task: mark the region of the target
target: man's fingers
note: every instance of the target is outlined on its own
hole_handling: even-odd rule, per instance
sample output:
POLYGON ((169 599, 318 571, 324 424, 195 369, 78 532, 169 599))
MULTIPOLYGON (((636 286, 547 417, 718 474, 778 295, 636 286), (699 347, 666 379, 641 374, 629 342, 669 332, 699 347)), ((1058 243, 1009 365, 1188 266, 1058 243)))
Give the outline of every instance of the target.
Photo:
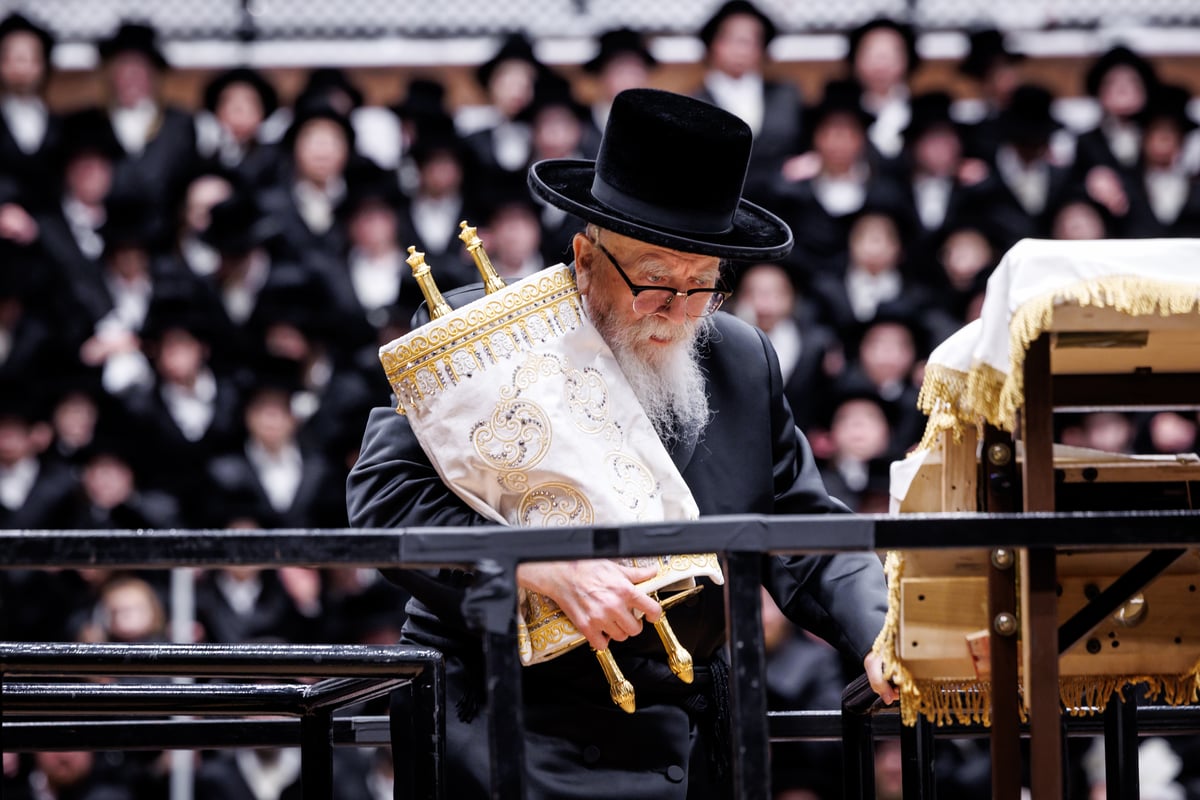
POLYGON ((658 621, 662 614, 661 606, 646 594, 637 592, 633 602, 633 609, 635 612, 640 611, 649 622, 654 623, 658 621))

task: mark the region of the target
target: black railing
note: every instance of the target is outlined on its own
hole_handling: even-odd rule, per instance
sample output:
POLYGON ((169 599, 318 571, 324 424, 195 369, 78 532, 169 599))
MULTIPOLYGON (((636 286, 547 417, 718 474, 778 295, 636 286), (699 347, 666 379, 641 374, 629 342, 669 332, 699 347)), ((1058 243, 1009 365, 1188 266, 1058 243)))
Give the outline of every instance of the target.
MULTIPOLYGON (((760 594, 745 587, 756 581, 761 554, 936 548, 981 549, 1020 547, 1047 549, 1151 549, 1200 545, 1200 512, 1183 511, 997 515, 957 514, 886 516, 767 517, 753 516, 708 517, 694 522, 545 530, 507 527, 328 531, 48 531, 0 532, 0 553, 5 567, 205 567, 237 564, 270 567, 297 565, 401 567, 468 566, 480 576, 467 592, 467 616, 484 638, 492 694, 494 793, 501 797, 521 797, 523 753, 521 687, 514 617, 516 564, 526 560, 570 559, 714 551, 722 554, 727 580, 730 639, 735 790, 739 798, 766 797, 769 741, 787 737, 793 718, 765 714, 760 594)), ((916 745, 926 745, 933 735, 918 727, 916 745)), ((890 715, 880 715, 875 728, 880 731, 890 715)))

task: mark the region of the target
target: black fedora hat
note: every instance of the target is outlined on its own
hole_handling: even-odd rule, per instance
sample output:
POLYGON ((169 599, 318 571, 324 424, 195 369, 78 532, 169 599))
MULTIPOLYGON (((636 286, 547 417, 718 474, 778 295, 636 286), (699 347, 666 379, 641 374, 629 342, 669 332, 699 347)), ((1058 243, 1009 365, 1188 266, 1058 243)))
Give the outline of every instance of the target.
POLYGON ((1184 86, 1164 83, 1155 86, 1149 95, 1146 105, 1138 118, 1143 127, 1153 121, 1168 120, 1175 122, 1183 134, 1198 128, 1197 122, 1188 114, 1188 106, 1192 99, 1191 92, 1184 86))
POLYGON ((0 23, 0 42, 12 33, 25 32, 33 34, 41 43, 43 54, 47 67, 50 63, 50 53, 54 45, 54 38, 48 30, 38 25, 27 17, 17 12, 13 12, 6 16, 0 23))
POLYGON ((734 115, 697 99, 655 89, 630 89, 616 95, 596 160, 554 159, 534 163, 529 173, 530 188, 546 202, 618 234, 676 250, 735 259, 770 259, 785 256, 794 244, 790 228, 774 214, 741 198, 753 137, 746 123, 734 115))
POLYGON ((904 42, 907 58, 907 72, 911 75, 920 63, 920 58, 916 46, 916 33, 911 25, 886 17, 876 17, 858 26, 848 34, 848 47, 846 58, 847 63, 853 63, 864 39, 870 32, 877 30, 890 30, 898 34, 904 42))
POLYGON ((317 67, 310 72, 303 87, 292 104, 297 107, 316 101, 331 104, 345 114, 363 105, 364 99, 363 93, 344 70, 334 67, 317 67))
POLYGON ((160 244, 163 233, 162 221, 153 203, 143 194, 130 189, 110 193, 105 202, 105 220, 97 231, 103 240, 106 253, 117 247, 126 246, 153 249, 160 244))
POLYGON ((764 49, 776 35, 776 27, 772 19, 755 5, 747 0, 729 0, 717 9, 700 29, 699 36, 706 48, 710 48, 722 23, 730 17, 737 15, 749 15, 759 20, 763 27, 763 43, 764 49))
POLYGON ((1004 141, 1035 144, 1047 141, 1052 134, 1063 126, 1054 117, 1051 110, 1054 97, 1050 91, 1042 86, 1031 84, 1025 84, 1015 88, 1009 104, 1000 114, 998 121, 998 128, 1000 135, 1004 141))
POLYGON ((282 142, 286 150, 291 150, 300 131, 310 122, 321 119, 335 122, 341 129, 345 135, 348 148, 353 151, 355 144, 355 131, 348 116, 340 111, 337 107, 326 100, 318 97, 312 97, 296 104, 292 121, 285 133, 282 142))
POLYGON ((638 32, 629 28, 619 28, 606 31, 599 37, 599 50, 595 56, 583 64, 584 71, 594 75, 601 72, 611 59, 624 54, 631 54, 639 57, 647 68, 655 67, 658 62, 647 48, 643 36, 638 32))
POLYGON ((864 129, 869 128, 875 121, 875 116, 862 107, 862 86, 857 80, 850 78, 831 79, 825 84, 821 100, 804 111, 805 124, 812 130, 825 119, 835 113, 846 114, 858 120, 864 129))
POLYGON ((1098 95, 1101 84, 1107 73, 1117 66, 1128 66, 1137 73, 1148 93, 1158 81, 1154 67, 1143 57, 1124 45, 1116 45, 1097 58, 1088 69, 1085 75, 1085 87, 1088 94, 1094 97, 1098 95))
POLYGON ((126 22, 121 24, 115 33, 96 44, 101 59, 107 61, 117 54, 125 52, 135 52, 143 54, 159 69, 165 69, 168 64, 158 45, 156 30, 146 23, 126 22))
POLYGON ((246 84, 258 94, 264 118, 269 117, 278 107, 278 93, 269 80, 258 71, 252 68, 243 66, 230 69, 215 76, 205 87, 203 97, 204 107, 211 112, 215 112, 222 93, 229 87, 236 84, 246 84))
POLYGON ((409 83, 404 99, 390 108, 402 120, 411 120, 418 123, 429 118, 448 115, 445 98, 446 91, 443 82, 430 78, 416 78, 409 83))
POLYGON ((962 131, 960 126, 952 117, 951 109, 953 101, 948 92, 936 90, 914 96, 910 104, 910 120, 901 133, 905 145, 910 144, 926 132, 938 126, 948 127, 961 137, 962 131))
POLYGON ((281 233, 280 225, 274 217, 265 214, 252 196, 246 193, 238 193, 217 204, 211 209, 209 226, 202 232, 200 238, 220 252, 237 255, 244 254, 270 241, 281 233))
POLYGON ((114 161, 121 159, 125 154, 123 149, 112 128, 105 119, 105 112, 97 108, 90 108, 70 113, 63 120, 59 155, 63 162, 84 154, 97 154, 114 161))
POLYGON ((524 33, 516 32, 507 36, 496 53, 476 69, 476 78, 481 87, 487 87, 495 70, 501 63, 511 60, 520 61, 530 64, 538 75, 548 68, 537 58, 532 43, 524 33))
POLYGON ((998 63, 1016 63, 1026 59, 1024 54, 1011 51, 1006 46, 1003 34, 995 28, 986 28, 971 32, 968 37, 969 45, 968 55, 959 63, 957 69, 962 74, 981 79, 998 63))
POLYGON ((535 83, 533 97, 529 104, 515 117, 519 121, 532 123, 542 111, 552 108, 565 109, 578 119, 582 121, 590 118, 590 110, 574 98, 570 81, 556 73, 547 72, 540 75, 535 83))

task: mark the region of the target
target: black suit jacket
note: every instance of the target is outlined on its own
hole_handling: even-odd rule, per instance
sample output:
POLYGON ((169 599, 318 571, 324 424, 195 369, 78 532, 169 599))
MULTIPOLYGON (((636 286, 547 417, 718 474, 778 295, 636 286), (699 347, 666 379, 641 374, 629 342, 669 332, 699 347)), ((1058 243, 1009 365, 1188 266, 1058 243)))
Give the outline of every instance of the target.
POLYGON ((43 460, 39 466, 39 472, 25 501, 19 508, 9 509, 0 505, 0 529, 32 529, 73 528, 73 501, 79 482, 70 468, 52 461, 43 460))
POLYGON ((1123 175, 1122 182, 1130 204, 1126 214, 1117 218, 1114 224, 1116 235, 1125 238, 1192 237, 1200 236, 1200 180, 1192 178, 1186 198, 1175 220, 1161 221, 1154 213, 1144 177, 1140 170, 1123 175))
POLYGON ((244 452, 240 451, 218 456, 209 461, 208 475, 217 488, 229 496, 248 499, 253 503, 261 519, 268 520, 275 524, 262 527, 301 528, 317 525, 313 520, 314 508, 321 496, 320 490, 330 473, 330 468, 323 454, 301 445, 302 465, 300 482, 291 505, 282 511, 273 510, 259 477, 244 452))
MULTIPOLYGON (((762 332, 722 312, 715 317, 716 332, 701 354, 713 419, 694 449, 672 453, 703 515, 835 513, 846 509, 825 492, 807 442, 794 426, 773 351, 762 332)), ((683 798, 689 789, 681 774, 692 771, 689 712, 670 702, 646 704, 629 716, 610 703, 604 678, 585 647, 525 671, 527 754, 531 797, 683 798)), ((347 482, 351 524, 372 527, 479 525, 487 522, 450 491, 429 463, 405 419, 386 407, 371 412, 360 457, 347 482)), ((763 557, 763 581, 785 613, 835 645, 851 660, 861 663, 883 623, 887 600, 880 565, 874 554, 763 557)), ((424 572, 399 576, 416 598, 410 605, 405 638, 441 647, 450 654, 450 703, 466 698, 478 676, 469 665, 482 659, 479 638, 465 628, 459 609, 462 585, 470 575, 445 572, 436 578, 424 572)), ((468 724, 451 714, 447 754, 452 796, 477 797, 487 786, 486 724, 481 715, 468 724)), ((710 586, 691 604, 670 611, 673 630, 701 667, 712 662, 725 638, 723 593, 710 586)), ((650 629, 612 649, 621 667, 639 691, 678 691, 678 683, 666 669, 663 647, 650 629)))
POLYGON ((22 199, 31 210, 40 209, 52 203, 54 192, 61 174, 62 115, 48 111, 45 133, 39 147, 32 152, 26 153, 17 143, 4 116, 0 114, 0 174, 11 176, 16 182, 21 192, 22 199))

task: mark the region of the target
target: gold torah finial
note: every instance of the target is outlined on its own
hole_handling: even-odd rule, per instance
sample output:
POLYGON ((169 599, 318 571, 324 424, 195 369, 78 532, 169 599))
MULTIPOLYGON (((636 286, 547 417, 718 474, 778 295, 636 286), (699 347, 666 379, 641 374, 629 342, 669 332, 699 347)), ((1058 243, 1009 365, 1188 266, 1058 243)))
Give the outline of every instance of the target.
POLYGON ((426 300, 430 315, 430 319, 436 319, 451 312, 451 308, 444 299, 432 277, 430 266, 425 261, 425 254, 416 250, 415 246, 410 246, 406 249, 409 255, 406 261, 410 267, 426 300))
POLYGON ((484 249, 476 227, 469 226, 467 221, 463 219, 460 223, 461 232, 459 237, 465 244, 475 263, 477 268, 483 279, 486 293, 490 294, 504 288, 506 284, 496 271, 484 249))

